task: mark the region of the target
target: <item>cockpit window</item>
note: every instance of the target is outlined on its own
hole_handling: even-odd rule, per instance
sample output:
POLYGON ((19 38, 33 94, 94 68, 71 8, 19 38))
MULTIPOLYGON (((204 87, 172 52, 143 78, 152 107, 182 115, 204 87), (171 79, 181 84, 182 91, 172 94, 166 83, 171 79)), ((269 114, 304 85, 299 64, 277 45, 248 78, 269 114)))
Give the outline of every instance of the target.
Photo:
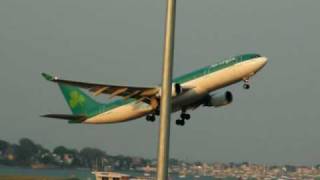
POLYGON ((257 54, 253 56, 253 58, 257 58, 262 56, 257 54))

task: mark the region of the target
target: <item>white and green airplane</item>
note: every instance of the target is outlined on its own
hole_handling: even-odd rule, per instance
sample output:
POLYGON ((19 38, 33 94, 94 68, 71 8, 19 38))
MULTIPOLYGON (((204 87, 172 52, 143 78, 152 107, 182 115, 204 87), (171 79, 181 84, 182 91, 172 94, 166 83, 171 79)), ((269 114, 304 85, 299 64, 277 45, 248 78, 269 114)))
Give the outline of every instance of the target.
MULTIPOLYGON (((60 114, 47 114, 42 117, 64 119, 71 123, 98 124, 124 122, 146 116, 147 121, 155 121, 155 117, 159 114, 161 91, 161 86, 149 87, 143 87, 123 86, 73 81, 65 80, 42 73, 45 79, 54 82, 58 84, 72 112, 72 115, 60 114), (97 96, 101 94, 108 94, 109 98, 118 97, 122 97, 108 104, 99 103, 80 90, 79 88, 87 89, 93 96, 97 96)), ((215 91, 237 82, 244 81, 243 88, 250 89, 249 79, 265 66, 267 62, 267 58, 258 54, 245 54, 228 59, 216 64, 208 66, 186 74, 173 79, 172 88, 172 112, 181 111, 180 119, 176 120, 176 124, 183 126, 186 120, 190 120, 190 114, 187 113, 188 110, 193 110, 201 106, 216 107, 224 106, 230 104, 233 99, 232 93, 228 91, 221 93, 216 93, 215 91)))

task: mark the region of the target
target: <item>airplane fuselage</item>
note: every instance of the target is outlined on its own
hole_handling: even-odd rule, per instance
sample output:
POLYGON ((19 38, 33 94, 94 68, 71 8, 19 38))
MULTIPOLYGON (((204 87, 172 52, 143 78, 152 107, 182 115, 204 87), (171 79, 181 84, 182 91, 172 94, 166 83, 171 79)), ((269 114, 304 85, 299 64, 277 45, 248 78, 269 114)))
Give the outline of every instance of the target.
MULTIPOLYGON (((179 77, 173 80, 173 83, 179 83, 183 87, 188 87, 189 90, 174 97, 172 97, 173 112, 181 110, 202 100, 206 96, 212 92, 238 82, 247 80, 261 70, 267 62, 267 58, 259 56, 252 56, 252 58, 243 60, 240 56, 222 62, 217 64, 212 65, 179 77)), ((91 124, 112 123, 124 122, 142 117, 154 112, 154 109, 148 104, 141 101, 134 100, 126 104, 101 113, 82 122, 83 123, 91 124)))

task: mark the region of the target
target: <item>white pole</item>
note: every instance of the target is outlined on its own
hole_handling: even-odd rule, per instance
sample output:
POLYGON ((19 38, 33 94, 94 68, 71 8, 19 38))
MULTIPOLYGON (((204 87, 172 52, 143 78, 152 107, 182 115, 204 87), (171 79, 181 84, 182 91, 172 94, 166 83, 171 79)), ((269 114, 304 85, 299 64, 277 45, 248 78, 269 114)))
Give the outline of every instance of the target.
POLYGON ((170 117, 172 105, 171 103, 172 75, 172 71, 174 52, 174 40, 175 22, 176 0, 167 0, 167 9, 165 27, 165 34, 163 56, 163 63, 162 86, 161 94, 160 121, 159 134, 158 155, 157 176, 157 180, 168 180, 168 168, 169 150, 170 128, 170 117))

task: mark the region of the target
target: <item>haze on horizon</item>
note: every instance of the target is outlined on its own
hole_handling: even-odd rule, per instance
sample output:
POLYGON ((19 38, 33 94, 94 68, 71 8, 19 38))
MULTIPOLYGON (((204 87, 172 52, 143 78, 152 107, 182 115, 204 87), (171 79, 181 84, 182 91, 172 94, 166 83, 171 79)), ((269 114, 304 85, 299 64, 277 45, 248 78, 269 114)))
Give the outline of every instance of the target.
MULTIPOLYGON (((178 0, 174 75, 179 75, 235 55, 254 52, 267 56, 269 60, 268 65, 250 81, 252 87, 249 91, 243 90, 241 83, 227 88, 232 91, 235 97, 233 104, 219 109, 211 108, 201 108, 191 112, 192 118, 184 127, 177 127, 172 121, 171 136, 171 157, 191 161, 199 160, 209 162, 240 162, 247 161, 255 163, 282 164, 320 164, 320 123, 319 98, 320 86, 319 82, 320 12, 320 1, 313 0, 303 1, 296 0, 268 1, 243 0, 239 1, 185 0, 178 0)), ((22 137, 27 137, 46 147, 52 148, 58 145, 77 148, 89 146, 100 148, 113 155, 120 154, 156 158, 158 123, 147 122, 143 119, 120 124, 96 125, 71 125, 59 120, 44 119, 38 116, 48 113, 70 113, 57 86, 44 80, 40 75, 41 72, 53 73, 67 79, 129 85, 155 85, 159 83, 162 63, 163 28, 165 0, 151 1, 146 0, 124 1, 115 0, 103 1, 71 0, 67 1, 27 0, 0 1, 0 101, 0 139, 16 142, 22 137)), ((174 114, 171 119, 175 120, 178 114, 174 114)), ((103 95, 99 100, 107 100, 103 95)))

